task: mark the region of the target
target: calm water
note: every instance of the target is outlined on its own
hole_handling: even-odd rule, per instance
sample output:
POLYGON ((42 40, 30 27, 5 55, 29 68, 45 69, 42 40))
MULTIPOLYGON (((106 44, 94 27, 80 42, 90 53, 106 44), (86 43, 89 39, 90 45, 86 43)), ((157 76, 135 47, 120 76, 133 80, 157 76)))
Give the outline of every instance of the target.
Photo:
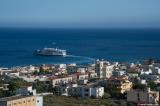
POLYGON ((111 61, 138 61, 142 59, 151 58, 156 58, 160 59, 160 30, 151 30, 146 29, 142 30, 138 30, 134 29, 130 30, 108 29, 109 30, 87 29, 84 30, 80 29, 25 29, 0 29, 0 66, 12 66, 32 64, 53 63, 74 63, 72 62, 81 63, 86 63, 94 60, 92 58, 96 59, 99 58, 104 58, 111 61), (39 49, 45 47, 56 47, 67 50, 69 55, 73 56, 62 57, 58 57, 52 56, 53 57, 35 56, 33 54, 34 50, 39 49))

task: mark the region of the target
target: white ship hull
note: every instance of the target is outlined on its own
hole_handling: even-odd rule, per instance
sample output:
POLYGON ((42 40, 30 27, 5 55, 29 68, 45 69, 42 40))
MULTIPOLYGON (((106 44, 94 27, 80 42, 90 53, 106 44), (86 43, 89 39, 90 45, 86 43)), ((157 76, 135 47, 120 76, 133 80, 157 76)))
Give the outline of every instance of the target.
POLYGON ((66 56, 66 50, 56 49, 58 48, 54 49, 56 48, 45 48, 41 50, 37 50, 36 53, 37 55, 50 56, 66 56))

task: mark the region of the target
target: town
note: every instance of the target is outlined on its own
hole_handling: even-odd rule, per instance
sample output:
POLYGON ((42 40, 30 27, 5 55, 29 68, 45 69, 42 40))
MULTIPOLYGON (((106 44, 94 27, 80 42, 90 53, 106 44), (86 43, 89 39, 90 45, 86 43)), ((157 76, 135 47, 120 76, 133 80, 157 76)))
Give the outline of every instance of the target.
MULTIPOLYGON (((152 59, 145 60, 141 63, 137 62, 138 63, 120 62, 111 62, 101 59, 103 60, 97 60, 93 63, 85 65, 78 65, 74 63, 72 64, 48 64, 23 66, 17 67, 6 68, 0 67, 0 106, 55 106, 57 105, 53 103, 56 101, 51 98, 61 99, 60 102, 64 101, 60 98, 69 98, 81 101, 81 105, 84 106, 82 101, 85 100, 84 104, 89 104, 86 106, 106 106, 110 105, 115 106, 119 105, 124 106, 124 105, 133 106, 158 106, 160 102, 159 103, 160 79, 160 63, 152 59), (89 99, 89 103, 85 102, 89 99)), ((58 102, 58 106, 62 106, 58 102)))

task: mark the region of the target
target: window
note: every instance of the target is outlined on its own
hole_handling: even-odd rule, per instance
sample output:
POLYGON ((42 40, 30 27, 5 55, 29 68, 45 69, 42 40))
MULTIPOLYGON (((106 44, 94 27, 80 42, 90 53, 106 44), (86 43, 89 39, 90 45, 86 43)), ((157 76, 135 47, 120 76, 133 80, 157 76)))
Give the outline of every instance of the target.
POLYGON ((90 89, 85 89, 86 92, 90 91, 88 90, 90 89))
POLYGON ((90 95, 86 94, 84 95, 88 97, 90 95))

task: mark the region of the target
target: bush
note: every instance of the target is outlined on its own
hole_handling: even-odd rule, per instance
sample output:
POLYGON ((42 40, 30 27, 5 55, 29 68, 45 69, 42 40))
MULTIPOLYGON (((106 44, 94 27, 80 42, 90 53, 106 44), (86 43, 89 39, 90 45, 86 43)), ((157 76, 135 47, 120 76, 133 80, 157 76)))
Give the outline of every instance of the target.
POLYGON ((104 93, 103 99, 107 99, 111 97, 112 96, 108 93, 104 93))

